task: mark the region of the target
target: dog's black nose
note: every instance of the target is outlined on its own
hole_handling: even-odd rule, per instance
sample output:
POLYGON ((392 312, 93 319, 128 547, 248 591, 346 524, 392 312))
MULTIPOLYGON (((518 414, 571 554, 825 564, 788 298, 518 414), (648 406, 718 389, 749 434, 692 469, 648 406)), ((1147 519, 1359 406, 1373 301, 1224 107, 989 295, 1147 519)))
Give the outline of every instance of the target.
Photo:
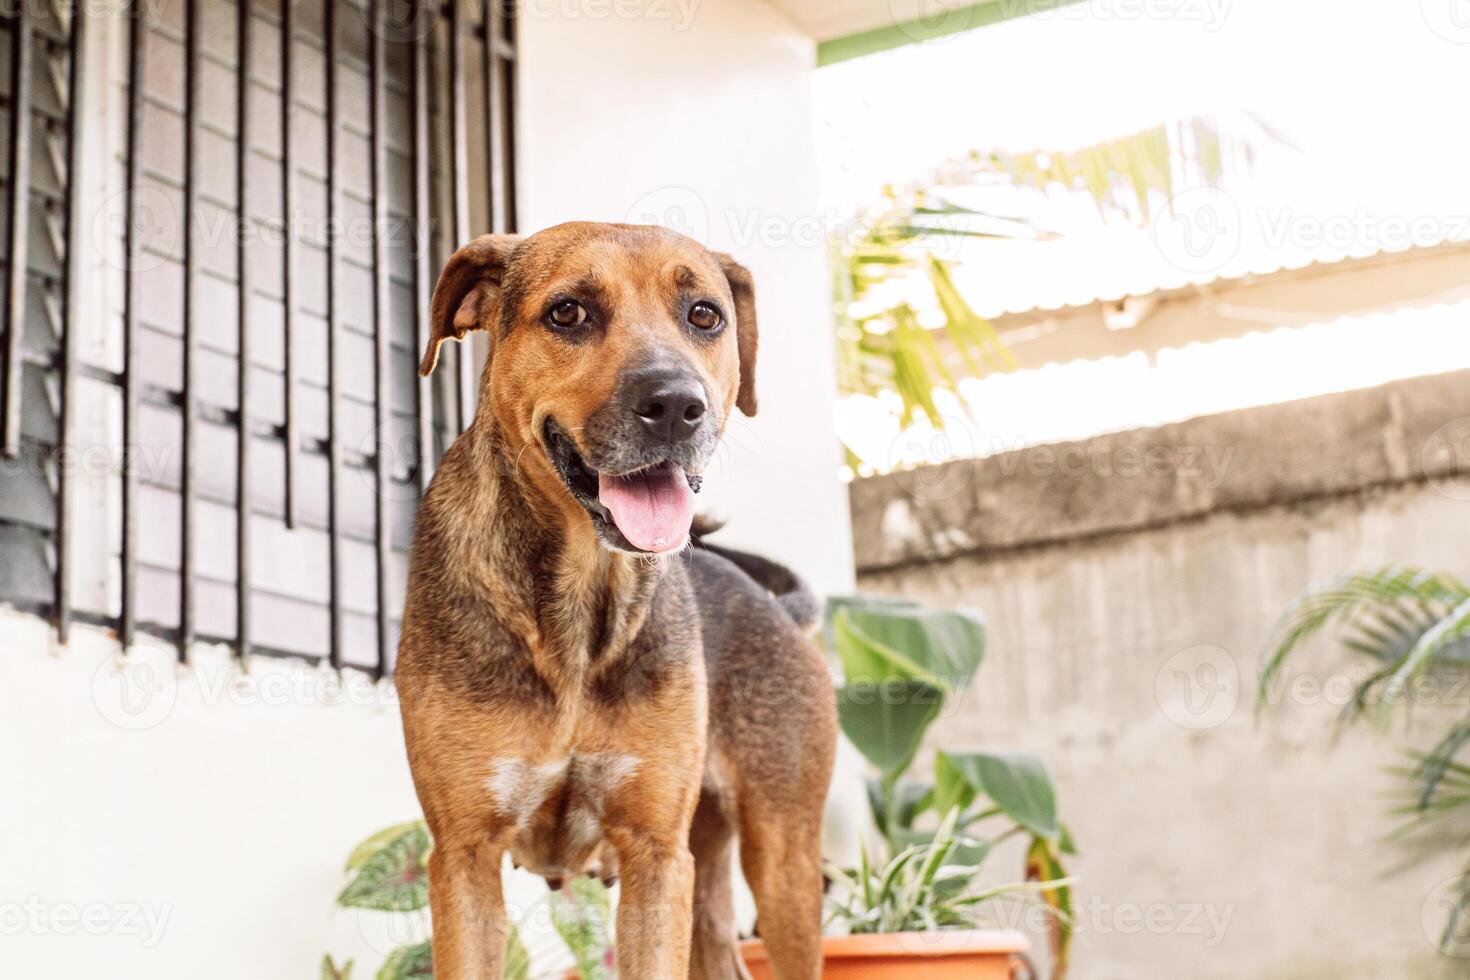
POLYGON ((684 373, 674 374, 658 374, 637 379, 630 384, 627 390, 628 405, 633 413, 650 434, 663 441, 676 442, 689 438, 697 429, 708 408, 704 386, 697 377, 684 373))

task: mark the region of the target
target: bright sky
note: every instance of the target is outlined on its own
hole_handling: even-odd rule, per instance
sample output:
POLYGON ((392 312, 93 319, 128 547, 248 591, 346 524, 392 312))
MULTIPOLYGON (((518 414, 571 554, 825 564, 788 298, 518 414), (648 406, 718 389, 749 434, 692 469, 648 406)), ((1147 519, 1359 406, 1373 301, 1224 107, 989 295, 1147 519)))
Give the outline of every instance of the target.
POLYGON ((863 200, 882 183, 922 176, 945 159, 975 148, 1077 147, 1170 120, 1209 112, 1243 110, 1259 113, 1303 148, 1303 164, 1279 176, 1313 201, 1346 201, 1386 207, 1440 207, 1447 187, 1469 205, 1470 132, 1462 98, 1470 84, 1470 2, 1454 0, 1094 0, 818 71, 816 90, 821 161, 828 203, 838 208, 863 200), (1165 18, 1140 15, 1158 10, 1173 12, 1165 18))
MULTIPOLYGON (((835 214, 851 214, 886 184, 921 180, 940 164, 974 149, 1076 148, 1173 120, 1214 113, 1227 128, 1250 132, 1256 117, 1291 141, 1285 146, 1256 129, 1257 158, 1248 177, 1225 185, 1236 231, 1225 254, 1183 255, 1164 230, 1109 227, 1075 201, 1031 203, 1032 219, 1065 232, 1056 242, 983 242, 957 250, 957 281, 981 314, 1061 305, 1353 254, 1470 236, 1470 0, 1095 0, 818 71, 815 92, 825 204, 835 214)), ((965 396, 978 416, 993 420, 996 397, 1047 404, 1062 383, 1074 397, 1059 400, 1068 418, 1006 411, 1029 419, 1024 431, 990 431, 948 451, 965 455, 1146 425, 1229 407, 1177 373, 1149 382, 1137 372, 1181 371, 1181 360, 1161 357, 1155 365, 1118 364, 1060 374, 1033 372, 966 385, 965 396), (1081 380, 1086 374, 1099 397, 1124 381, 1138 396, 1104 420, 1081 380)), ((1326 335, 1311 327, 1246 337, 1254 356, 1277 360, 1292 380, 1250 386, 1256 403, 1353 387, 1424 371, 1422 350, 1365 370, 1351 356, 1373 359, 1381 317, 1351 323, 1361 341, 1325 360, 1307 349, 1326 335)), ((1439 347, 1438 371, 1470 364, 1465 344, 1442 345, 1470 319, 1465 306, 1448 305, 1403 328, 1401 342, 1439 347)), ((867 404, 839 410, 838 429, 866 437, 877 457, 897 433, 883 406, 867 404)))

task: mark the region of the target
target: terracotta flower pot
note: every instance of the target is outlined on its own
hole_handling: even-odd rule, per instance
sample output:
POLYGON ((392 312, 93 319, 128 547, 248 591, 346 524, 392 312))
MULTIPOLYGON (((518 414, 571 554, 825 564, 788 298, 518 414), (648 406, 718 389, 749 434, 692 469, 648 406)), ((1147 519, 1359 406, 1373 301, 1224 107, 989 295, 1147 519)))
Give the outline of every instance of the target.
MULTIPOLYGON (((1026 937, 1019 932, 996 930, 956 931, 829 937, 824 940, 825 961, 823 975, 826 980, 997 980, 1010 980, 1012 973, 1012 955, 1026 952, 1029 947, 1026 937)), ((773 980, 774 975, 767 961, 763 943, 758 939, 741 944, 742 955, 754 980, 773 980)))

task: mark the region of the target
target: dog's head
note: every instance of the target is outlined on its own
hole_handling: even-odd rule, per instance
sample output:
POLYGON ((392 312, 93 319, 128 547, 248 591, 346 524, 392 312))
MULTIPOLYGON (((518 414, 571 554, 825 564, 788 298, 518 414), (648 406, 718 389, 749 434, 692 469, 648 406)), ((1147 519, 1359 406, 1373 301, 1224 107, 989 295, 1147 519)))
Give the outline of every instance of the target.
POLYGON ((603 544, 637 554, 676 551, 686 543, 693 514, 693 491, 734 406, 749 416, 755 413, 754 373, 757 333, 752 282, 745 268, 679 234, 658 227, 577 223, 550 228, 527 238, 485 235, 455 252, 441 274, 431 305, 430 337, 419 373, 429 375, 445 339, 462 340, 470 330, 488 331, 491 357, 483 375, 480 418, 489 411, 524 477, 550 495, 559 495, 575 519, 590 519, 603 544))

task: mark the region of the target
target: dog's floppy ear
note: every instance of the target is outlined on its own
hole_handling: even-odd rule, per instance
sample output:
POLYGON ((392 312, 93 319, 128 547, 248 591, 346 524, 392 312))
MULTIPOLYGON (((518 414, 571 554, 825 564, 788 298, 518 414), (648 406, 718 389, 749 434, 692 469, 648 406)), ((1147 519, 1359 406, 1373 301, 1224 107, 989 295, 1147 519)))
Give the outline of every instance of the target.
POLYGON ((749 271, 727 254, 717 254, 731 290, 735 305, 735 324, 740 376, 736 405, 745 416, 752 417, 756 414, 757 406, 755 387, 755 366, 758 342, 758 331, 753 280, 749 271))
POLYGON ((523 237, 512 235, 485 235, 471 241, 453 254, 441 273, 432 298, 429 316, 429 341, 419 368, 420 375, 427 376, 436 368, 441 344, 450 339, 462 342, 467 332, 483 327, 487 301, 493 299, 498 291, 508 258, 523 237))

